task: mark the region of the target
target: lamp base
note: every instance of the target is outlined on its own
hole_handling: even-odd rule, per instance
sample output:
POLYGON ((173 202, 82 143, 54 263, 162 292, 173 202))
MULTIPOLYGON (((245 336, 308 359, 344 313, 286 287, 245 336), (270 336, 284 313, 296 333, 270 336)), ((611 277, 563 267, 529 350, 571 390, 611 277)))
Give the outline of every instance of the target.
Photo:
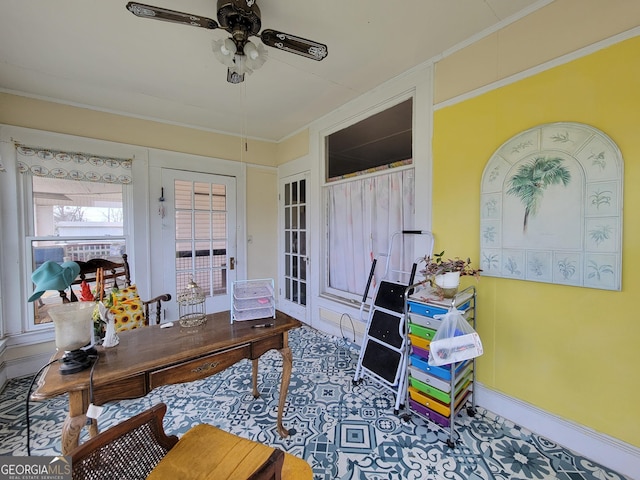
POLYGON ((80 372, 90 367, 96 358, 97 352, 93 347, 88 349, 81 349, 70 351, 65 351, 65 352, 61 360, 61 364, 59 370, 62 375, 67 375, 80 372))

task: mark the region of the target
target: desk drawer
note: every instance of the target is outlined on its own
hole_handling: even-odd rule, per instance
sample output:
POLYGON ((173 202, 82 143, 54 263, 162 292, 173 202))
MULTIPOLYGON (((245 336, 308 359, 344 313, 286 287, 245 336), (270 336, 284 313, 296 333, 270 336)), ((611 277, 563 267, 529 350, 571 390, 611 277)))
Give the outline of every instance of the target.
POLYGON ((147 394, 145 377, 144 373, 132 377, 124 378, 108 384, 95 387, 93 394, 94 398, 92 402, 96 405, 101 405, 109 401, 139 398, 147 394))
POLYGON ((189 382, 201 379, 222 371, 241 360, 245 358, 249 358, 250 352, 250 345, 246 344, 235 348, 182 363, 154 371, 149 373, 149 386, 150 390, 162 385, 189 382))
POLYGON ((282 349, 284 345, 283 334, 276 335, 252 343, 251 348, 251 359, 255 359, 258 358, 269 350, 274 349, 278 350, 282 349))

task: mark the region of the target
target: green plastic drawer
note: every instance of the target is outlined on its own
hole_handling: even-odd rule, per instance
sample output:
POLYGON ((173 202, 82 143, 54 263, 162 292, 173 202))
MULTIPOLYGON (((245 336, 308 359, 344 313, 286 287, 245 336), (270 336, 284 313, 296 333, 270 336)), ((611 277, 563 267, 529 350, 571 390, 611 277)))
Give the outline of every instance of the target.
POLYGON ((423 326, 412 323, 409 323, 409 331, 416 336, 429 340, 432 340, 437 331, 423 326))
MULTIPOLYGON (((451 397, 449 393, 444 392, 413 377, 410 377, 410 382, 411 386, 433 398, 447 404, 451 402, 451 397)), ((455 394, 458 395, 464 389, 470 385, 471 381, 471 374, 466 377, 461 379, 456 386, 455 394)))

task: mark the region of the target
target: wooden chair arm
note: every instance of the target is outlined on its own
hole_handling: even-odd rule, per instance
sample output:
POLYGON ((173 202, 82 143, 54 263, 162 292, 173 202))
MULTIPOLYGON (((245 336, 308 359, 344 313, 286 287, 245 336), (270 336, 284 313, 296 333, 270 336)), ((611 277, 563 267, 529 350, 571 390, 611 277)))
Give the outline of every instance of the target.
POLYGON ((153 324, 152 323, 152 319, 149 315, 149 309, 150 305, 155 305, 155 324, 160 324, 161 319, 162 307, 162 301, 167 302, 171 300, 171 295, 167 293, 167 294, 160 295, 148 300, 142 302, 144 307, 145 318, 149 325, 153 324))
POLYGON ((121 423, 102 432, 79 446, 71 452, 74 479, 101 480, 111 480, 122 477, 124 472, 132 478, 146 478, 149 474, 166 454, 178 441, 178 436, 167 436, 163 427, 163 420, 167 407, 163 402, 121 423))

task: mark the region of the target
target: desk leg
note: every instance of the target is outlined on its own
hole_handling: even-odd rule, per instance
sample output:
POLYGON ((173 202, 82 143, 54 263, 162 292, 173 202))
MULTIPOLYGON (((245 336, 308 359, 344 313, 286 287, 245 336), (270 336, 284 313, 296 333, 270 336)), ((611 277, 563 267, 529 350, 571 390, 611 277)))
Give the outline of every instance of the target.
POLYGON ((258 369, 258 358, 252 360, 252 373, 253 391, 253 395, 254 399, 257 399, 260 395, 257 387, 258 369))
POLYGON ((277 419, 277 426, 278 432, 282 438, 289 436, 289 430, 285 429, 282 422, 283 418, 283 412, 290 381, 292 369, 292 354, 290 349, 285 342, 285 347, 279 351, 283 359, 283 367, 281 383, 279 403, 277 419))
MULTIPOLYGON (((89 405, 88 396, 88 391, 73 391, 69 392, 69 413, 62 427, 61 444, 62 455, 67 455, 78 446, 80 433, 87 422, 86 413, 89 405)), ((89 428, 89 433, 91 437, 97 435, 98 431, 97 419, 92 419, 89 428)))

